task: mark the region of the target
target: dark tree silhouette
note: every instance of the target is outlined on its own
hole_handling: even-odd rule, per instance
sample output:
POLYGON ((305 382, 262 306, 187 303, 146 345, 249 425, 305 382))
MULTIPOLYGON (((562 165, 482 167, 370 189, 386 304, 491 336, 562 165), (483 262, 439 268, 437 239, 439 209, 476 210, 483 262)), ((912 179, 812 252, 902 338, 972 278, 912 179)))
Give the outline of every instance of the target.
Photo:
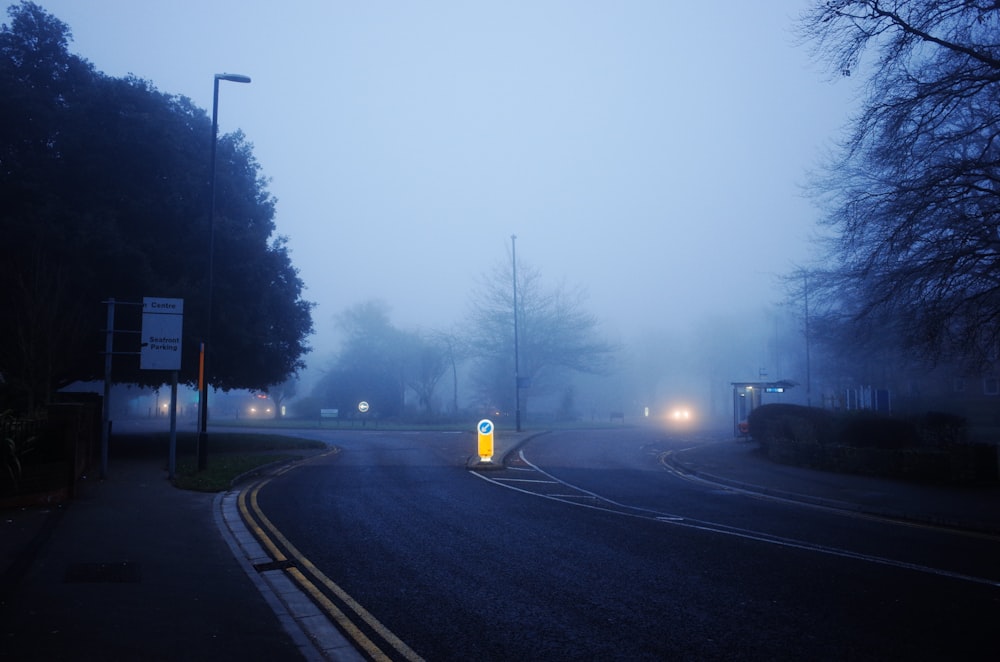
POLYGON ((811 298, 817 320, 824 315, 853 326, 846 334, 862 340, 870 330, 926 358, 961 358, 976 362, 996 360, 1000 341, 1000 39, 1000 4, 965 0, 823 1, 802 17, 802 34, 833 73, 868 76, 861 109, 840 149, 815 186, 833 236, 827 247, 827 267, 810 275, 811 298))
MULTIPOLYGON (((158 92, 150 83, 131 76, 120 79, 104 76, 85 60, 68 52, 70 28, 29 1, 9 8, 11 22, 0 27, 0 234, 0 301, 4 322, 0 327, 0 382, 21 408, 31 408, 46 401, 56 389, 71 382, 103 377, 102 356, 106 298, 137 301, 144 295, 185 299, 182 381, 197 380, 198 344, 206 330, 208 254, 208 190, 211 125, 207 114, 185 98, 158 92)), ((301 368, 312 326, 310 303, 302 299, 303 285, 291 261, 283 238, 275 235, 275 204, 247 139, 239 132, 219 137, 217 219, 214 288, 213 350, 209 379, 215 387, 266 389, 301 368)), ((138 370, 138 360, 118 359, 115 364, 115 381, 160 385, 164 374, 138 370)), ((115 351, 138 350, 138 341, 122 338, 115 351)), ((121 325, 137 325, 136 314, 121 325)))

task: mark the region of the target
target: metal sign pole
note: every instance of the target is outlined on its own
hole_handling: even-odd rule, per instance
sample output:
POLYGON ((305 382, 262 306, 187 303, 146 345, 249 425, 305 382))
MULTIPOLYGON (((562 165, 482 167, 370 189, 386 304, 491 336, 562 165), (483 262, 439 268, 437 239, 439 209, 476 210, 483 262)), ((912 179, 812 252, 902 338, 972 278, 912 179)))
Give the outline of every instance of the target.
POLYGON ((114 328, 115 298, 110 298, 107 303, 106 337, 104 375, 104 390, 102 414, 101 454, 100 479, 105 480, 108 473, 108 460, 110 425, 111 381, 114 328))
POLYGON ((174 479, 176 471, 176 424, 177 402, 178 378, 178 373, 175 369, 171 374, 170 422, 169 445, 168 472, 168 477, 171 481, 174 479))

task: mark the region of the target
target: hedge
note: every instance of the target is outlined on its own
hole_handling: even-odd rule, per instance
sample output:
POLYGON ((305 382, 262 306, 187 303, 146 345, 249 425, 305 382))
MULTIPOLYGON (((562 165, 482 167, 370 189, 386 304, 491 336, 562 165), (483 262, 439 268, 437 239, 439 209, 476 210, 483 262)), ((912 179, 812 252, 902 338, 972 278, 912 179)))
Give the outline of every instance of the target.
POLYGON ((995 445, 966 443, 964 420, 948 413, 930 412, 914 419, 895 418, 868 412, 837 412, 797 405, 769 404, 753 410, 747 420, 749 433, 768 457, 776 462, 839 472, 863 474, 922 481, 961 483, 997 482, 998 478, 998 450, 995 445))

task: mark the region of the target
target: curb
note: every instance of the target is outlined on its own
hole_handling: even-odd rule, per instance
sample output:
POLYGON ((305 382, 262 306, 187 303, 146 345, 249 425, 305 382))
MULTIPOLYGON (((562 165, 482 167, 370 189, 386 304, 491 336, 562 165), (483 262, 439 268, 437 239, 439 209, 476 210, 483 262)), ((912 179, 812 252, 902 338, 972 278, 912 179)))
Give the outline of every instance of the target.
POLYGON ((278 469, 286 465, 293 465, 324 454, 339 450, 334 446, 329 446, 324 450, 318 450, 313 453, 303 454, 293 458, 287 458, 273 461, 253 468, 243 473, 236 476, 230 481, 229 488, 231 490, 236 488, 239 484, 256 477, 273 473, 278 469))
POLYGON ((295 459, 280 460, 258 467, 235 477, 229 490, 217 493, 213 504, 216 526, 237 562, 271 608, 282 627, 308 662, 320 662, 327 660, 358 662, 364 659, 326 614, 319 609, 306 592, 279 567, 265 568, 274 558, 266 551, 252 525, 245 521, 238 504, 241 494, 261 481, 268 480, 286 470, 321 456, 341 452, 337 446, 330 446, 325 450, 308 454, 295 459))

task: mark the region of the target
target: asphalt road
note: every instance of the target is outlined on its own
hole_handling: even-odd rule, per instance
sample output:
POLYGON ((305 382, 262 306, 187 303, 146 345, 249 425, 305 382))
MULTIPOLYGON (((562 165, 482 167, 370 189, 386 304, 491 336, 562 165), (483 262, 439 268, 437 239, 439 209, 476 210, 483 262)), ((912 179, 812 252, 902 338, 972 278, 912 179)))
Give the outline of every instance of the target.
POLYGON ((474 438, 467 434, 368 432, 318 432, 341 450, 281 474, 254 489, 252 499, 290 555, 311 572, 306 579, 355 639, 394 659, 469 660, 809 659, 814 660, 995 659, 995 623, 1000 611, 1000 550, 995 539, 926 527, 910 526, 756 497, 687 480, 670 472, 661 455, 695 441, 646 428, 609 431, 552 432, 527 442, 520 458, 506 470, 475 473, 464 468, 474 438))

